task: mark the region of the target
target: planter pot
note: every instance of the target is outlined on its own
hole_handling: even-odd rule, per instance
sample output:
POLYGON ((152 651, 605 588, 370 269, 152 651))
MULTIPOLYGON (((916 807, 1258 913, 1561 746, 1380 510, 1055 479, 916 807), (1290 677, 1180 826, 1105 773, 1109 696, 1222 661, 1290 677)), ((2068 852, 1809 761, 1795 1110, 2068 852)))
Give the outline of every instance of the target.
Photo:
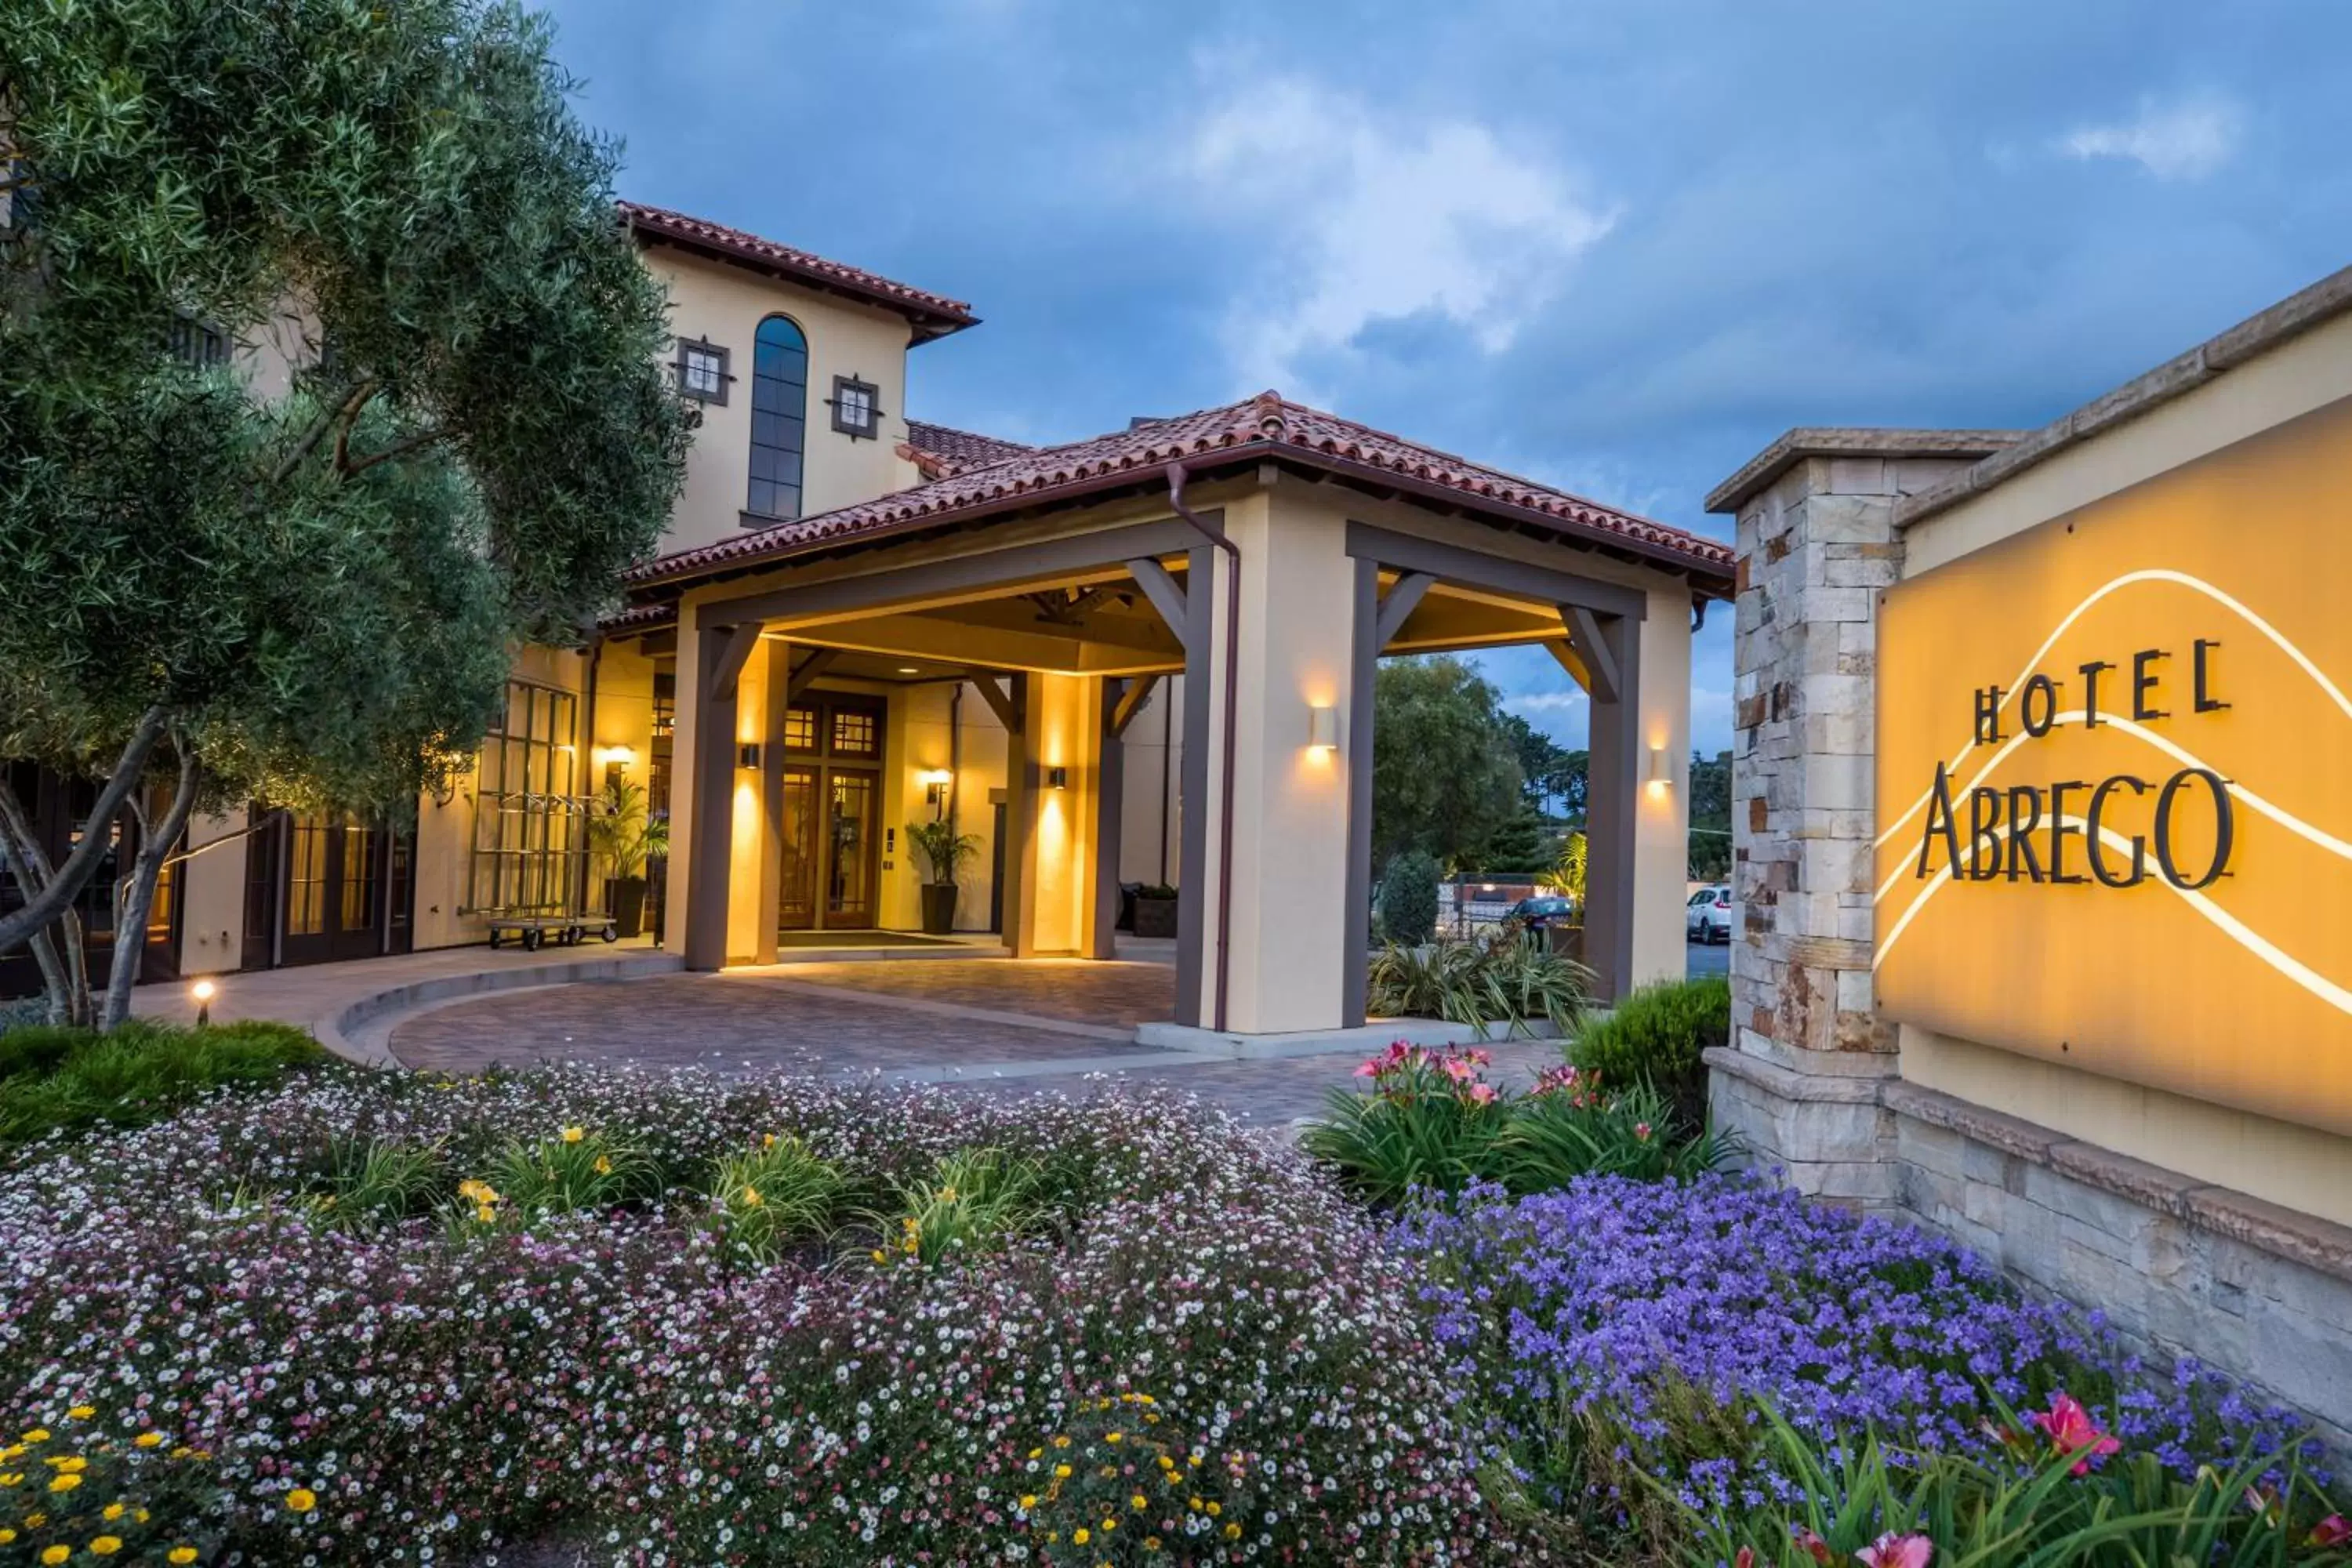
POLYGON ((921 928, 925 934, 942 935, 952 931, 959 890, 955 883, 924 883, 919 887, 921 928))
POLYGON ((1580 963, 1583 962, 1585 948, 1585 930, 1580 925, 1553 925, 1547 928, 1545 932, 1549 952, 1554 955, 1580 963))
POLYGON ((607 885, 607 905, 620 937, 632 938, 641 934, 647 888, 647 881, 642 876, 612 879, 607 885))
POLYGON ((1134 934, 1139 938, 1172 938, 1178 935, 1180 899, 1139 895, 1134 901, 1134 934))

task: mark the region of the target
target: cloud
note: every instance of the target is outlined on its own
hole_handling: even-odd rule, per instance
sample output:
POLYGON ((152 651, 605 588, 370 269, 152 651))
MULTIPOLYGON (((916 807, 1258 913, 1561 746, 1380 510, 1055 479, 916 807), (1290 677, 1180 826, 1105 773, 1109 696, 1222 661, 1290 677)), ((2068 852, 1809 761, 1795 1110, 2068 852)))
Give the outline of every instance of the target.
POLYGON ((2120 159, 2137 163, 2158 179, 2198 180, 2217 171, 2232 158, 2240 140, 2242 117, 2233 102, 2208 95, 2163 109, 2145 100, 2137 117, 2130 121, 2080 127, 2060 140, 2060 150, 2077 160, 2120 159))
POLYGON ((1247 209, 1263 264, 1244 271, 1223 330, 1232 366, 1248 384, 1299 387, 1317 356, 1350 349, 1375 324, 1433 317, 1462 330, 1482 353, 1499 353, 1547 300, 1573 259, 1609 231, 1615 216, 1578 197, 1562 170, 1504 145, 1488 127, 1464 118, 1411 119, 1292 76, 1256 79, 1213 107, 1183 142, 1180 167, 1206 200, 1247 209))
POLYGON ((1565 691, 1514 692, 1504 699, 1504 706, 1525 712, 1566 712, 1581 706, 1586 699, 1581 691, 1565 691))

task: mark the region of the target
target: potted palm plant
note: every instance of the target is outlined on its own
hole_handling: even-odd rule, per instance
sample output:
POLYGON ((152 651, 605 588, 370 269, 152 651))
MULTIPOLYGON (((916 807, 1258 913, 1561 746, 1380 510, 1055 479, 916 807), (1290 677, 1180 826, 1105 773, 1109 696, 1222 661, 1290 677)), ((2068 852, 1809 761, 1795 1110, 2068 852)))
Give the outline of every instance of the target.
POLYGON ((632 938, 641 932, 647 884, 646 875, 647 860, 667 853, 669 826, 666 817, 653 816, 648 811, 645 787, 616 777, 607 783, 587 821, 589 847, 604 861, 607 870, 606 904, 620 936, 632 938))
POLYGON ((946 934, 952 931, 959 892, 957 875, 961 865, 979 851, 982 840, 976 834, 958 834, 950 821, 941 820, 926 823, 909 822, 905 829, 909 848, 923 860, 926 875, 919 889, 921 904, 921 930, 928 934, 946 934))

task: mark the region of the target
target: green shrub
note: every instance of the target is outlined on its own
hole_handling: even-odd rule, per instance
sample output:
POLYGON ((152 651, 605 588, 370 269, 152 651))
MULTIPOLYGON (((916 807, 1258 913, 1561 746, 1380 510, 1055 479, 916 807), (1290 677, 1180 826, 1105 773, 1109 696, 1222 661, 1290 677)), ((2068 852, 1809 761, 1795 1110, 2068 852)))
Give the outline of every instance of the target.
POLYGON ((664 1187, 660 1167, 642 1152, 578 1126, 564 1127, 556 1137, 528 1145, 514 1143, 504 1150, 490 1163, 490 1196, 461 1189, 459 1196, 476 1212, 476 1218, 496 1217, 497 1205, 510 1205, 509 1213, 526 1218, 576 1210, 604 1211, 632 1201, 658 1195, 664 1187), (479 1211, 488 1208, 495 1213, 486 1217, 479 1211))
POLYGON ((273 1085, 290 1071, 315 1067, 329 1059, 321 1047, 302 1031, 282 1024, 247 1020, 199 1029, 137 1021, 103 1034, 90 1029, 40 1026, 12 1030, 0 1037, 0 1145, 32 1142, 56 1131, 77 1132, 97 1125, 131 1126, 159 1120, 215 1088, 273 1085))
POLYGON ((415 1145, 373 1139, 337 1138, 329 1145, 327 1191, 320 1195, 316 1205, 322 1219, 347 1229, 363 1229, 424 1214, 433 1206, 448 1181, 446 1155, 438 1145, 415 1145))
POLYGON ((1598 1076, 1603 1084, 1646 1084, 1668 1097, 1679 1115, 1695 1123, 1704 1118, 1706 1074, 1701 1058, 1704 1049, 1727 1044, 1730 1026, 1730 992, 1727 979, 1717 976, 1649 985, 1636 990, 1607 1015, 1586 1022, 1570 1053, 1580 1070, 1598 1076))
POLYGON ((1687 1179, 1725 1165, 1737 1148, 1726 1135, 1678 1135, 1663 1096, 1643 1086, 1612 1095, 1598 1091, 1567 1067, 1549 1070, 1525 1094, 1497 1089, 1485 1080, 1487 1053, 1469 1047, 1419 1047, 1400 1041, 1360 1067, 1358 1076, 1370 1079, 1370 1093, 1332 1089, 1326 1117, 1304 1130, 1301 1141, 1309 1154, 1336 1167, 1343 1185, 1370 1203, 1399 1206, 1415 1188, 1453 1194, 1476 1183, 1498 1184, 1515 1195, 1554 1190, 1582 1175, 1602 1173, 1643 1180, 1687 1179))
POLYGON ((1041 1163, 991 1149, 965 1149, 941 1157, 929 1179, 898 1184, 899 1210, 893 1215, 877 1215, 877 1261, 901 1256, 934 1263, 951 1252, 971 1253, 992 1248, 1015 1234, 1040 1226, 1051 1212, 1044 1199, 1045 1173, 1041 1163))
POLYGON ((1409 946, 1423 945, 1433 938, 1438 916, 1438 885, 1441 869, 1431 857, 1417 851, 1403 851, 1391 858, 1384 869, 1378 892, 1377 910, 1382 932, 1390 942, 1409 946))
POLYGON ((2125 1454, 2077 1474, 2077 1456, 2063 1451, 2032 1461, 2021 1421, 2007 1424, 2019 1434, 2008 1465, 1951 1453, 1892 1451, 1874 1436, 1823 1442, 1801 1433, 1769 1407, 1762 1411, 1778 1470, 1794 1485, 1788 1502, 1759 1497, 1703 1512, 1675 1502, 1690 1526, 1684 1555, 1693 1568, 1736 1563, 1769 1568, 1817 1568, 1820 1563, 1929 1562, 1982 1568, 2063 1564, 2092 1568, 2136 1568, 2169 1563, 2257 1568, 2346 1561, 2344 1523, 2294 1453, 2248 1458, 2231 1471, 2207 1465, 2190 1481, 2179 1479, 2150 1451, 2125 1454))

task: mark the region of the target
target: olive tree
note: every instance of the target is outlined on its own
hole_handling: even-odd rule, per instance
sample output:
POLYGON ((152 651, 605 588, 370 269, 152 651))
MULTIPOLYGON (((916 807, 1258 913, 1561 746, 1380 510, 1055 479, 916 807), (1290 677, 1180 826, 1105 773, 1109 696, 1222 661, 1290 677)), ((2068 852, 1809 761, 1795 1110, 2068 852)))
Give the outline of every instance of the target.
POLYGON ((0 869, 19 879, 26 903, 0 921, 0 951, 31 940, 48 968, 54 925, 88 882, 119 813, 146 814, 145 789, 168 780, 169 803, 147 823, 124 902, 105 1018, 123 1015, 147 908, 165 856, 194 808, 254 798, 294 807, 402 812, 434 771, 476 748, 520 639, 575 640, 616 592, 618 573, 651 548, 681 482, 691 416, 664 383, 665 303, 614 218, 615 148, 577 123, 541 18, 483 0, 0 1, 0 752, 105 779, 74 853, 50 867, 24 840, 21 802, 0 806, 0 869))

